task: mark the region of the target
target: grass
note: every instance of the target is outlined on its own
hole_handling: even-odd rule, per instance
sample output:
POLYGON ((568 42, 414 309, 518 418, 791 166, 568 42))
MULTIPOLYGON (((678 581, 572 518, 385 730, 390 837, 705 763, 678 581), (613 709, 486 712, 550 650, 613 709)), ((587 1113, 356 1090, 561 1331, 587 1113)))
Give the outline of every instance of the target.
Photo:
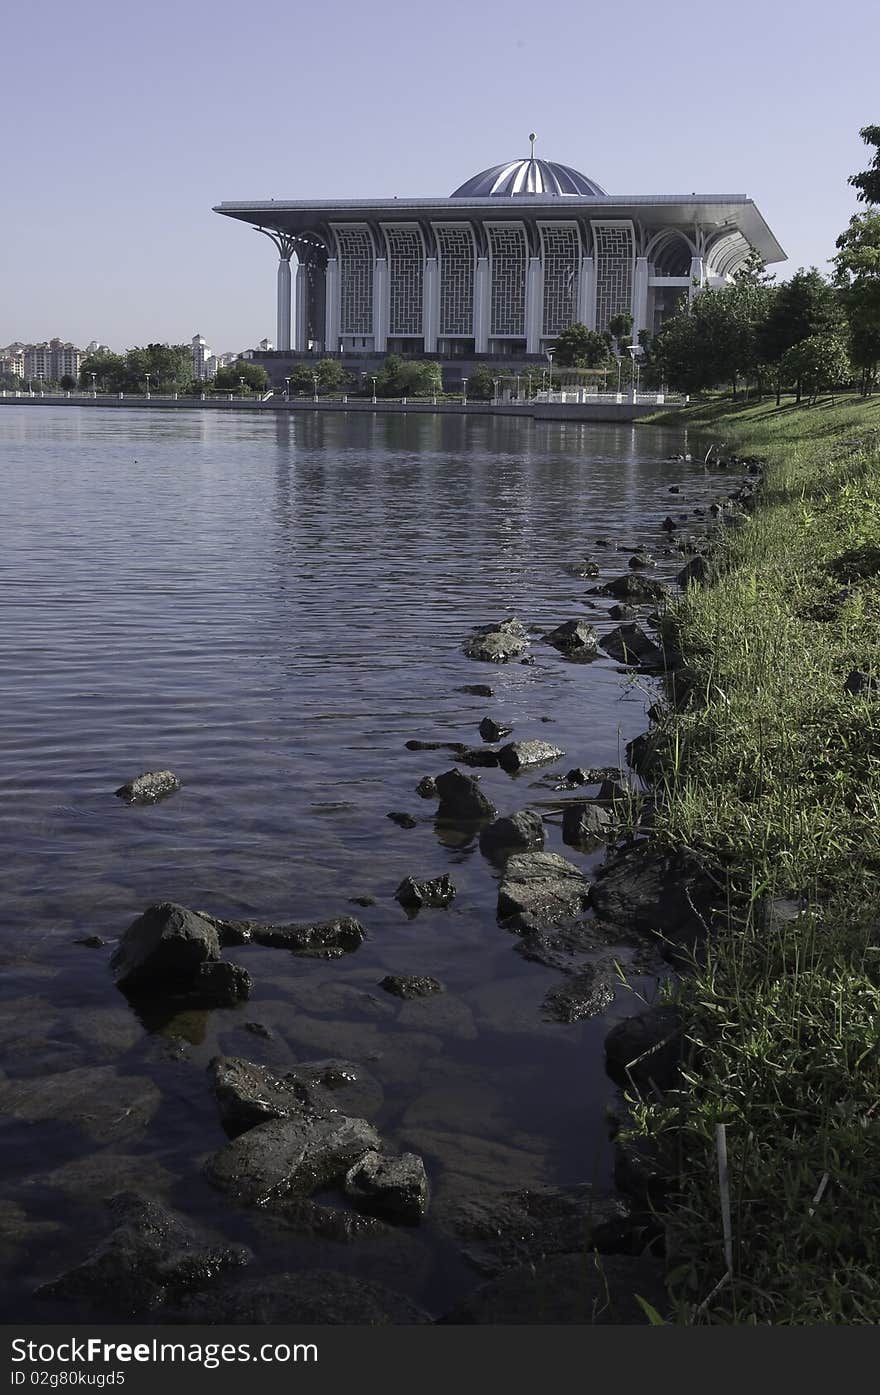
POLYGON ((651 1136, 673 1162, 675 1189, 667 1221, 670 1288, 677 1322, 775 1324, 880 1323, 880 690, 851 696, 843 686, 853 668, 880 673, 880 402, 848 398, 831 405, 714 404, 682 414, 683 422, 731 450, 767 459, 761 503, 744 528, 721 535, 715 554, 717 580, 705 589, 691 587, 665 618, 682 656, 673 703, 656 734, 661 759, 656 836, 671 847, 686 847, 726 885, 730 916, 676 987, 693 1061, 676 1092, 633 1103, 633 1131, 651 1136), (716 1150, 718 1124, 726 1125, 733 1247, 733 1275, 718 1289, 726 1267, 716 1150))

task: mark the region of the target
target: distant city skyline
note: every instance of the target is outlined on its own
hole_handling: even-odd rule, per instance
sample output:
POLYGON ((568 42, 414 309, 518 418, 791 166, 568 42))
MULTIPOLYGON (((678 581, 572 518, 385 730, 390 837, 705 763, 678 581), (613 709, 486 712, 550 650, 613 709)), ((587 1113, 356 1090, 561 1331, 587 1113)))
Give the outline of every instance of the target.
POLYGON ((325 12, 265 0, 257 24, 226 0, 193 0, 187 7, 159 0, 145 13, 100 0, 75 10, 49 0, 39 11, 12 10, 5 18, 0 70, 7 110, 28 111, 27 138, 6 141, 2 158, 4 253, 0 274, 0 343, 39 343, 57 334, 77 345, 97 340, 118 351, 150 341, 189 343, 196 332, 230 352, 274 337, 275 252, 211 211, 222 200, 445 196, 475 170, 528 154, 528 131, 538 131, 538 154, 580 168, 614 194, 744 194, 756 201, 789 255, 777 276, 814 264, 827 275, 835 241, 858 206, 846 179, 867 160, 858 129, 880 119, 875 70, 880 21, 874 0, 843 0, 830 17, 826 6, 743 0, 734 13, 674 0, 660 9, 641 0, 616 13, 563 0, 544 17, 522 0, 490 0, 477 10, 451 0, 441 14, 386 0, 368 13, 348 0, 325 12), (196 93, 200 111, 216 113, 197 127, 183 119, 196 93))

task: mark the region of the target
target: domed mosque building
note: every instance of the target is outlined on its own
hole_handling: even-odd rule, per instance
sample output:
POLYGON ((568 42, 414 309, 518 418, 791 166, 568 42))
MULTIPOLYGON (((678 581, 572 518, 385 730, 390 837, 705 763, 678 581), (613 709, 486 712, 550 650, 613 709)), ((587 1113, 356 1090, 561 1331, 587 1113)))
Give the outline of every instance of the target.
POLYGON ((468 360, 524 361, 540 359, 562 330, 575 321, 602 332, 621 311, 632 315, 634 339, 644 330, 654 334, 683 298, 728 282, 755 249, 767 264, 786 256, 752 199, 740 194, 612 195, 574 167, 535 157, 533 133, 530 155, 476 173, 445 198, 308 201, 222 202, 214 212, 248 223, 271 239, 279 253, 276 352, 260 356, 277 384, 286 364, 313 353, 338 353, 351 361, 389 353, 431 355, 463 370, 468 360))

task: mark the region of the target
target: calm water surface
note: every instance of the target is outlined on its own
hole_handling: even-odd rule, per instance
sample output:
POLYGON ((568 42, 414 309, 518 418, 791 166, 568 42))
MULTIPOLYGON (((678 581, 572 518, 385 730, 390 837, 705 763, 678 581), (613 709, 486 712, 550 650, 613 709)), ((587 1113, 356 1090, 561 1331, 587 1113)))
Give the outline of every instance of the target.
MULTIPOLYGON (((471 627, 512 614, 544 631, 575 615, 614 626, 567 567, 594 556, 605 580, 625 570, 627 554, 596 547, 598 537, 662 551, 664 514, 705 501, 703 472, 665 461, 683 438, 645 429, 455 418, 311 415, 289 417, 10 407, 0 410, 2 641, 0 750, 2 870, 0 1053, 10 1082, 32 1081, 33 1099, 6 1116, 5 1310, 43 1322, 72 1312, 29 1298, 35 1286, 82 1259, 109 1227, 101 1198, 135 1185, 256 1251, 255 1273, 312 1265, 345 1269, 401 1287, 437 1312, 480 1278, 461 1261, 444 1220, 462 1195, 545 1183, 608 1182, 609 1157, 602 1112, 614 1093, 603 1075, 601 1043, 610 1021, 639 1006, 623 989, 607 1018, 565 1026, 542 1019, 541 1000, 562 976, 521 958, 495 917, 498 872, 475 847, 440 833, 415 784, 455 763, 447 752, 405 750, 408 738, 479 742, 477 724, 487 712, 565 750, 559 773, 574 765, 616 764, 625 742, 644 728, 649 687, 622 676, 610 660, 573 665, 535 638, 535 666, 477 664, 460 653, 471 627), (202 1160, 224 1141, 204 1070, 218 1051, 278 1065, 336 1055, 364 1065, 383 1095, 376 1123, 390 1147, 422 1153, 436 1200, 428 1224, 381 1246, 307 1242, 226 1206, 201 1175, 202 1160), (168 899, 230 917, 283 920, 358 913, 369 935, 359 952, 328 964, 251 946, 227 954, 253 972, 255 993, 243 1007, 143 1024, 114 987, 108 966, 113 941, 148 903, 168 899), (451 908, 408 918, 392 897, 402 877, 450 873, 459 892, 451 908), (112 793, 127 777, 159 767, 177 771, 183 790, 155 807, 126 807, 112 793), (435 974, 448 987, 445 996, 404 1005, 375 986, 385 972, 435 974), (419 825, 404 831, 385 817, 406 809, 419 825), (491 683, 491 700, 461 693, 473 682, 491 683), (109 941, 101 950, 74 944, 89 933, 109 941), (246 1021, 271 1027, 272 1040, 251 1034, 246 1021), (688 470, 684 494, 667 495, 688 470)), ((487 768, 481 784, 502 813, 553 799, 543 771, 516 778, 487 768)), ((596 861, 565 849, 552 819, 546 845, 585 866, 596 861)), ((661 557, 657 576, 681 565, 661 557)))

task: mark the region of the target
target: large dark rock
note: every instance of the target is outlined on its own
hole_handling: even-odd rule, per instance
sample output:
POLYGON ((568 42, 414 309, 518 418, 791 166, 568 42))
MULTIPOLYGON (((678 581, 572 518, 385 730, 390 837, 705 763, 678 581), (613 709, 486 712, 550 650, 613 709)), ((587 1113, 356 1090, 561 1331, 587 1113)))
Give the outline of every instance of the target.
POLYGON ((567 974, 577 974, 591 963, 596 950, 607 946, 610 932, 599 925, 595 920, 583 918, 558 927, 518 929, 515 949, 523 958, 567 974))
POLYGON ((585 657, 595 654, 597 643, 597 635, 595 630, 583 620, 573 619, 559 625, 553 630, 543 636, 545 641, 570 657, 585 657))
POLYGON ((573 846, 586 846, 597 842, 610 835, 613 829, 612 815, 602 805, 585 801, 567 804, 563 810, 562 837, 565 844, 573 846))
POLYGON ((209 1159, 206 1171, 211 1181, 233 1199, 245 1204, 272 1209, 289 1196, 309 1196, 320 1188, 341 1183, 346 1173, 365 1152, 381 1149, 381 1141, 375 1130, 364 1120, 337 1114, 326 1117, 301 1114, 264 1123, 241 1134, 209 1159))
POLYGON ((500 817, 481 831, 480 838, 480 850, 487 854, 499 850, 541 850, 544 845, 544 826, 540 815, 530 810, 521 810, 511 815, 500 817))
POLYGON ((360 1326, 394 1326, 431 1323, 430 1316, 405 1296, 359 1276, 330 1271, 312 1270, 308 1272, 278 1274, 225 1287, 218 1292, 191 1302, 180 1316, 186 1323, 219 1326, 234 1324, 263 1327, 277 1325, 308 1326, 321 1325, 360 1326))
POLYGON ((475 1291, 439 1320, 444 1324, 514 1325, 593 1325, 624 1324, 644 1326, 647 1320, 635 1295, 641 1296, 662 1312, 668 1307, 661 1263, 645 1258, 636 1259, 588 1252, 552 1256, 503 1273, 475 1291))
POLYGON ((710 922, 716 889, 708 876, 693 860, 683 854, 669 854, 648 843, 636 844, 603 865, 590 889, 590 903, 599 917, 623 928, 658 934, 678 945, 692 946, 703 937, 710 922))
POLYGON ((709 564, 703 556, 697 556, 687 563, 677 574, 675 579, 682 589, 686 588, 689 584, 704 586, 710 578, 711 573, 709 564))
POLYGON ((127 991, 151 989, 175 989, 191 984, 203 964, 220 959, 220 941, 215 926, 179 904, 165 902, 150 906, 127 929, 111 959, 118 986, 127 991))
POLYGON ((608 1034, 605 1041, 606 1065, 611 1077, 626 1087, 633 1083, 640 1087, 654 1085, 664 1090, 674 1083, 682 1057, 683 1041, 681 1016, 673 1006, 661 1005, 620 1021, 608 1034))
POLYGON ((241 966, 226 962, 212 962, 201 965, 193 979, 184 991, 184 995, 192 1007, 231 1007, 248 999, 253 988, 253 981, 250 974, 241 966))
POLYGON ((410 876, 403 880, 394 893, 395 897, 406 909, 417 910, 424 906, 439 908, 447 907, 455 897, 455 888, 448 874, 444 874, 438 878, 420 881, 410 876))
POLYGON ((615 1000, 614 980, 606 967, 599 965, 583 966, 580 971, 560 985, 549 990, 545 997, 542 1008, 543 1017, 561 1023, 573 1023, 602 1013, 615 1000))
POLYGON ((664 655, 660 647, 653 642, 636 623, 619 625, 600 640, 600 647, 617 662, 628 664, 636 664, 645 669, 661 671, 664 666, 664 655))
POLYGON ((255 925, 252 929, 252 939, 261 945, 286 949, 296 954, 317 957, 334 957, 356 950, 366 937, 366 933, 359 920, 349 916, 341 916, 325 922, 292 923, 287 925, 255 925))
POLYGON ((299 1063, 282 1071, 239 1058, 218 1056, 212 1060, 209 1068, 224 1130, 232 1138, 271 1120, 308 1115, 328 1115, 338 1112, 357 1111, 362 1114, 373 1114, 382 1106, 382 1088, 359 1068, 350 1062, 338 1060, 299 1063))
POLYGON ((499 764, 509 773, 515 773, 524 768, 548 763, 562 758, 565 753, 560 749, 547 742, 533 740, 509 743, 499 750, 499 764))
POLYGON ((485 716, 479 724, 479 734, 485 742, 495 743, 501 740, 512 731, 512 727, 498 722, 490 716, 485 716))
POLYGON ((416 787, 416 793, 422 798, 435 798, 437 795, 436 782, 434 778, 430 776, 424 776, 419 782, 416 787))
POLYGON ((425 976, 386 975, 380 982, 380 986, 388 992, 405 1000, 429 996, 443 991, 443 985, 436 979, 425 976))
POLYGON ((463 774, 456 767, 437 777, 435 781, 436 792, 439 798, 438 818, 445 821, 462 821, 469 822, 494 818, 497 810, 480 788, 476 777, 463 774))
POLYGON ((587 903, 589 884, 580 869, 555 853, 518 853, 509 858, 499 890, 497 913, 500 921, 516 916, 528 916, 530 929, 555 925, 577 916, 587 903))
POLYGON ((864 670, 852 670, 844 683, 844 691, 851 695, 858 696, 873 696, 878 690, 878 681, 877 677, 864 670))
POLYGON ((130 803, 153 803, 180 789, 181 783, 178 777, 168 769, 163 771, 146 772, 119 787, 115 792, 116 796, 130 803))
POLYGON ((662 600, 666 594, 664 586, 658 581, 630 572, 594 589, 593 594, 601 594, 611 596, 618 600, 631 601, 639 603, 662 600))
POLYGON ((91 1303, 99 1311, 110 1311, 116 1316, 134 1318, 146 1314, 191 1290, 203 1289, 221 1273, 250 1263, 251 1253, 242 1247, 216 1244, 152 1199, 138 1193, 118 1193, 108 1203, 117 1224, 109 1236, 86 1261, 37 1289, 38 1297, 91 1303))
POLYGON ((372 1151, 364 1154, 346 1174, 344 1186, 345 1193, 359 1209, 396 1223, 418 1224, 427 1212, 429 1203, 429 1184, 422 1159, 414 1153, 405 1153, 399 1157, 391 1158, 378 1151, 372 1151))
POLYGON ((507 662, 523 653, 529 644, 526 632, 519 620, 514 617, 498 623, 479 627, 463 643, 463 652, 469 657, 480 660, 499 663, 507 662))

